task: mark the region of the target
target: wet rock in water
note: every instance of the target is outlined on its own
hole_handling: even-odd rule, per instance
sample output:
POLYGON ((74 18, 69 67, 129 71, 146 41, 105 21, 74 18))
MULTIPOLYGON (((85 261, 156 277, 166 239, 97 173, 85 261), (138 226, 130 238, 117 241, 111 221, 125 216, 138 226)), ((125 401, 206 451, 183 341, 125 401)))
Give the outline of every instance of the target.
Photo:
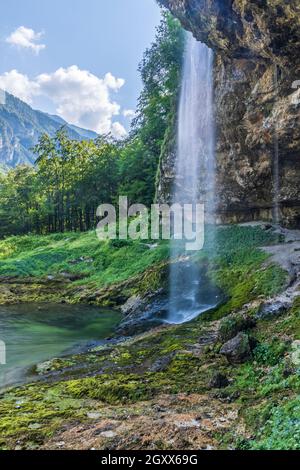
POLYGON ((127 336, 135 335, 143 332, 151 328, 162 324, 168 304, 168 299, 164 292, 163 288, 147 294, 143 298, 136 296, 131 297, 122 307, 122 311, 126 316, 119 326, 117 331, 118 335, 127 336))
POLYGON ((228 341, 236 336, 238 333, 255 327, 256 322, 254 318, 248 315, 240 313, 241 314, 232 314, 222 319, 219 328, 218 332, 218 336, 221 341, 228 341))
POLYGON ((128 315, 134 311, 135 311, 141 306, 143 302, 141 297, 139 296, 132 296, 126 301, 124 305, 121 306, 121 310, 124 315, 128 315))
POLYGON ((213 376, 209 382, 209 387, 219 389, 227 387, 229 384, 229 382, 226 376, 223 374, 219 372, 216 372, 213 376))
POLYGON ((47 361, 44 362, 37 365, 36 364, 35 371, 38 375, 48 374, 47 373, 52 371, 54 363, 57 359, 55 357, 54 359, 47 361))
POLYGON ((266 230, 267 231, 272 229, 273 228, 272 224, 268 223, 267 223, 262 226, 263 230, 266 230))
POLYGON ((237 336, 225 343, 220 350, 220 354, 224 355, 227 359, 229 363, 235 364, 239 364, 247 361, 251 356, 251 346, 248 335, 240 332, 237 336))

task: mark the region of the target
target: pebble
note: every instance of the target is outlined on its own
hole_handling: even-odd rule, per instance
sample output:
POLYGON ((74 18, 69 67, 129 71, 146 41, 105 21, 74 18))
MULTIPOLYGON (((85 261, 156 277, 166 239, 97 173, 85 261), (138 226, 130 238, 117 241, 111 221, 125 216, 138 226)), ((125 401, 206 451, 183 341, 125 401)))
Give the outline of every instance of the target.
POLYGON ((100 436, 107 438, 112 438, 116 436, 116 433, 112 431, 104 431, 100 433, 100 436))
POLYGON ((88 412, 87 415, 88 418, 93 419, 99 419, 101 416, 101 414, 97 412, 88 412))

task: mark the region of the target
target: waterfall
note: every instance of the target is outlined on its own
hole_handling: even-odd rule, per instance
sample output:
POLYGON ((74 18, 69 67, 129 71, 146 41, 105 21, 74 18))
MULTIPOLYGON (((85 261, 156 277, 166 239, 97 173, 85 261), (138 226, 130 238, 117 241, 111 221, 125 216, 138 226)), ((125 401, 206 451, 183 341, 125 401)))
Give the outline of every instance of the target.
MULTIPOLYGON (((188 204, 205 203, 206 221, 210 220, 214 214, 215 198, 215 137, 213 113, 213 53, 207 46, 195 40, 189 33, 187 36, 183 68, 178 120, 176 174, 173 191, 173 203, 188 204)), ((192 319, 216 305, 216 299, 215 290, 211 288, 203 276, 198 265, 192 260, 192 253, 186 253, 182 256, 182 246, 174 239, 171 245, 172 259, 183 258, 182 262, 171 264, 169 313, 167 321, 171 323, 182 323, 192 319)))
MULTIPOLYGON (((279 194, 280 190, 279 161, 279 143, 278 134, 277 123, 275 120, 274 129, 274 150, 273 173, 273 221, 275 225, 279 225, 280 221, 280 217, 279 194)), ((278 99, 278 68, 275 64, 274 77, 274 85, 276 100, 278 99)))

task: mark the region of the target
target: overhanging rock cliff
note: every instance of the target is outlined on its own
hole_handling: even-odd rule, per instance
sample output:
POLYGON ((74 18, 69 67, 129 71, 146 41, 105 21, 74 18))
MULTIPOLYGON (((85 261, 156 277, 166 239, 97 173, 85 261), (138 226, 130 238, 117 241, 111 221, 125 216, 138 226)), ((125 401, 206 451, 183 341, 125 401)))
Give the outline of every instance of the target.
MULTIPOLYGON (((204 42, 215 51, 215 98, 217 129, 217 189, 219 200, 218 216, 221 222, 238 222, 261 219, 271 220, 274 203, 274 163, 278 147, 279 159, 279 182, 278 196, 282 222, 290 226, 300 226, 300 5, 299 0, 159 0, 161 4, 167 7, 198 40, 204 42)), ((175 162, 173 145, 165 145, 166 150, 161 162, 161 178, 159 182, 158 195, 161 200, 170 198, 170 182, 173 172, 171 167, 175 162)))

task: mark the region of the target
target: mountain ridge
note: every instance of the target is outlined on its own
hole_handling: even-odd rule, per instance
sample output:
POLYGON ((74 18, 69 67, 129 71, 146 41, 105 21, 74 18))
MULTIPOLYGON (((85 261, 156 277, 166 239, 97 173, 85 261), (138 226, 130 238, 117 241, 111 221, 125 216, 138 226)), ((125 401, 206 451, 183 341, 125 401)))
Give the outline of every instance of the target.
POLYGON ((5 92, 4 96, 5 100, 0 106, 0 166, 3 168, 12 168, 20 164, 27 164, 32 165, 35 161, 35 157, 31 149, 38 141, 41 134, 47 133, 52 137, 58 129, 64 126, 70 138, 75 140, 94 139, 98 136, 96 133, 68 123, 61 117, 53 115, 34 109, 23 101, 9 93, 5 92))

